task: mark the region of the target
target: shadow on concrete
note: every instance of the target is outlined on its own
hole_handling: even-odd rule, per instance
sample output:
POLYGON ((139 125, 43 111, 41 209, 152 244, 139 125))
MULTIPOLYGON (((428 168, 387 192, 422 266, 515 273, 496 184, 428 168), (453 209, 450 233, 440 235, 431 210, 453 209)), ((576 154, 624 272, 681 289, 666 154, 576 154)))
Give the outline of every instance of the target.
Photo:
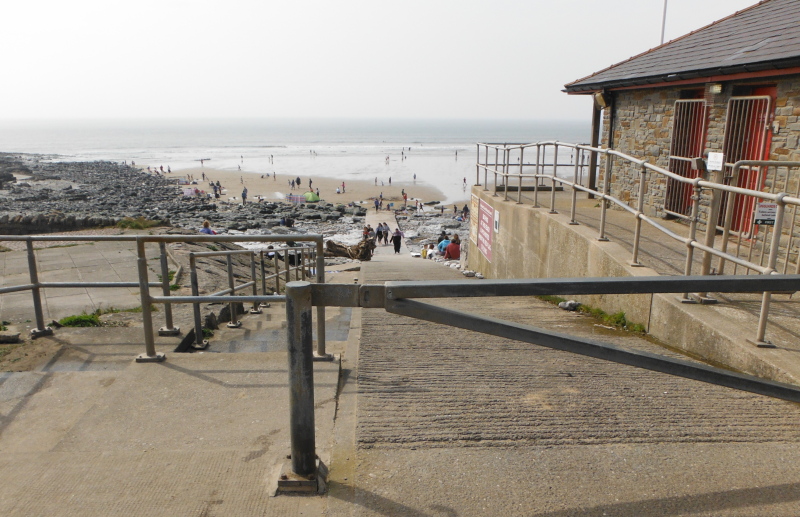
POLYGON ((606 515, 625 516, 657 515, 664 516, 726 511, 749 507, 759 507, 776 504, 800 501, 800 482, 762 487, 756 487, 714 492, 704 494, 670 497, 623 503, 596 506, 584 509, 572 508, 558 511, 532 514, 532 517, 597 517, 606 515))

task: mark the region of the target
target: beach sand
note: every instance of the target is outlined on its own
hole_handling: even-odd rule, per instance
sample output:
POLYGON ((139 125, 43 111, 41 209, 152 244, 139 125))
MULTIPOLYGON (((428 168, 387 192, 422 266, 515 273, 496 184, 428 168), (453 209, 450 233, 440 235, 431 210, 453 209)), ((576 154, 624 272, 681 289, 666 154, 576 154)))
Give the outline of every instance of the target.
MULTIPOLYGON (((241 202, 241 194, 244 186, 248 188, 248 202, 258 202, 258 196, 263 197, 264 201, 283 201, 286 194, 301 195, 308 191, 308 177, 301 177, 302 186, 292 191, 289 184, 292 178, 287 175, 278 174, 276 179, 263 177, 259 174, 235 171, 220 170, 208 167, 198 167, 178 170, 164 176, 168 178, 178 178, 192 176, 197 182, 196 188, 213 194, 209 181, 219 181, 225 192, 221 197, 221 201, 241 202), (202 174, 206 175, 206 180, 202 180, 202 174)), ((345 193, 335 194, 338 186, 341 190, 342 180, 322 177, 316 178, 312 177, 312 188, 315 192, 318 187, 321 200, 332 203, 365 202, 365 207, 372 207, 372 201, 383 192, 384 206, 389 202, 394 202, 396 209, 403 205, 402 190, 407 191, 409 204, 413 207, 415 198, 423 202, 438 201, 444 198, 440 191, 432 187, 416 185, 412 182, 396 182, 391 186, 382 186, 366 181, 345 180, 345 193)))

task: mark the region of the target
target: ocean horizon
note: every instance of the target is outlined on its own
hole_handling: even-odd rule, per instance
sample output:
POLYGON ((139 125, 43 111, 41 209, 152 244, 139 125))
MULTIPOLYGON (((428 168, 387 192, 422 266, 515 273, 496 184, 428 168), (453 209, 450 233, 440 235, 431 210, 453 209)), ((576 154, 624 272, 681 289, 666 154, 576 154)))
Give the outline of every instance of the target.
POLYGON ((369 119, 249 119, 99 120, 0 120, 0 152, 42 154, 56 161, 96 161, 135 162, 138 166, 170 167, 174 173, 199 166, 202 158, 206 167, 257 174, 276 173, 290 177, 331 177, 347 181, 358 180, 379 182, 415 180, 441 190, 445 202, 464 198, 464 177, 471 183, 475 176, 476 142, 525 143, 546 140, 585 143, 590 139, 590 121, 514 120, 369 119))

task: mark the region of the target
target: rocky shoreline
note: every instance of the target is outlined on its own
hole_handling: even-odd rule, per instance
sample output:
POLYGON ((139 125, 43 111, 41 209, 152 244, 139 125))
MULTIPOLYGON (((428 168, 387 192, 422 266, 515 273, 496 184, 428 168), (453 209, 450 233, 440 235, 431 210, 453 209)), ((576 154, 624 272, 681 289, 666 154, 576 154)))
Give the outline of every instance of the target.
MULTIPOLYGON (((153 221, 189 232, 197 231, 206 219, 218 233, 244 233, 267 234, 309 233, 320 234, 346 244, 352 244, 361 238, 361 230, 368 207, 357 204, 307 203, 298 204, 269 202, 247 204, 219 202, 207 198, 183 195, 183 188, 174 179, 147 173, 133 166, 106 161, 88 162, 52 162, 51 157, 0 153, 0 234, 19 235, 88 229, 111 226, 126 218, 153 221)), ((422 214, 387 211, 385 222, 402 228, 411 249, 433 241, 442 229, 464 235, 468 232, 468 224, 454 219, 452 212, 428 211, 422 214)))

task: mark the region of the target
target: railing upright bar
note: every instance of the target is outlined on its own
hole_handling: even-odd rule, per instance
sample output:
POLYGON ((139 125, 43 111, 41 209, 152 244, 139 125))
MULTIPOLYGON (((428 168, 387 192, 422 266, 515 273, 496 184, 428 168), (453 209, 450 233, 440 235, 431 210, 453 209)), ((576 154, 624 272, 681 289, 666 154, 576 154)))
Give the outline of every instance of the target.
POLYGON ((489 149, 488 145, 484 147, 484 169, 483 167, 484 173, 484 180, 483 184, 484 188, 484 191, 488 190, 488 153, 489 149))
POLYGON ((536 145, 536 161, 535 170, 534 197, 534 201, 533 206, 538 208, 538 194, 540 167, 540 156, 541 146, 538 142, 536 145))
MULTIPOLYGON (((579 162, 577 155, 574 165, 573 179, 573 183, 571 197, 570 222, 569 224, 574 225, 578 224, 575 218, 576 214, 577 194, 578 189, 574 187, 578 184, 579 168, 579 162)), ((582 153, 582 150, 577 150, 577 153, 582 153)))
MULTIPOLYGON (((783 270, 783 274, 787 274, 789 262, 790 262, 792 246, 794 242, 794 234, 798 213, 798 205, 792 205, 792 219, 789 231, 788 233, 789 237, 786 249, 786 258, 783 270)), ((800 197, 800 181, 798 181, 795 193, 795 197, 800 197)), ((787 175, 787 190, 788 188, 788 184, 790 171, 787 167, 786 177, 787 175)), ((800 253, 797 259, 797 266, 800 267, 800 253)))
POLYGON ((494 181, 492 197, 497 197, 497 179, 498 171, 497 166, 498 168, 499 154, 499 147, 495 147, 494 173, 494 181))
MULTIPOLYGON (((786 205, 783 201, 783 196, 779 196, 778 204, 770 252, 768 262, 769 274, 773 273, 777 264, 778 247, 780 243, 781 231, 785 214, 786 205)), ((762 295, 762 303, 756 339, 756 343, 760 346, 770 345, 765 340, 765 334, 771 301, 771 292, 765 291, 762 295)))
POLYGON ((35 252, 32 239, 29 237, 26 241, 27 257, 30 282, 33 286, 31 289, 33 301, 36 324, 36 328, 31 331, 31 337, 37 337, 52 334, 52 330, 45 325, 41 296, 41 291, 36 261, 35 252))
MULTIPOLYGON (((171 293, 170 288, 169 269, 165 242, 159 242, 161 274, 161 282, 162 292, 165 297, 169 297, 171 293)), ((165 321, 165 327, 158 330, 160 335, 172 335, 177 334, 181 331, 175 328, 173 324, 172 303, 164 303, 165 321)))
POLYGON ((644 202, 644 197, 646 189, 646 184, 647 170, 642 164, 640 173, 639 192, 639 197, 637 201, 637 208, 633 248, 632 265, 637 266, 641 265, 638 260, 639 250, 641 235, 642 220, 640 216, 643 214, 644 202))
MULTIPOLYGON (((208 343, 205 343, 203 338, 200 302, 192 302, 195 333, 195 348, 203 348, 208 343)), ((192 296, 195 297, 199 296, 199 287, 196 266, 196 259, 193 253, 189 253, 190 267, 190 279, 192 296)))
MULTIPOLYGON (((726 206, 721 247, 721 251, 726 254, 729 241, 731 228, 734 212, 734 207, 737 193, 733 192, 727 194, 726 206)), ((733 167, 730 185, 737 185, 740 171, 740 164, 736 163, 733 167)), ((726 261, 724 257, 720 257, 718 263, 718 270, 719 274, 724 274, 724 270, 726 261)))
POLYGON ((550 209, 549 213, 554 214, 558 213, 555 207, 555 202, 556 182, 558 163, 558 153, 559 147, 557 141, 554 145, 554 157, 553 162, 552 181, 550 199, 550 209))
POLYGON ((523 177, 524 151, 525 147, 520 147, 520 157, 519 176, 518 191, 518 195, 517 204, 522 204, 522 188, 523 186, 522 181, 523 177))
POLYGON ((511 149, 507 148, 503 150, 505 154, 504 159, 504 170, 503 174, 504 182, 504 201, 508 201, 509 172, 510 160, 510 155, 511 149))
POLYGON ((293 473, 302 476, 312 476, 316 471, 314 397, 312 335, 312 315, 311 284, 307 282, 292 282, 286 285, 286 307, 289 381, 291 460, 293 473))
POLYGON ((609 191, 610 177, 612 169, 613 155, 607 152, 606 155, 606 166, 603 181, 603 196, 601 196, 601 207, 599 235, 598 241, 608 241, 608 239, 605 235, 607 200, 605 197, 609 191))
MULTIPOLYGON (((264 250, 260 250, 259 254, 260 262, 261 282, 262 292, 263 296, 267 294, 266 279, 266 268, 265 263, 264 250)), ((269 304, 261 303, 259 307, 264 307, 269 306, 269 304)))
MULTIPOLYGON (((252 283, 252 296, 258 296, 258 281, 256 271, 255 252, 250 253, 250 264, 252 283)), ((254 301, 252 309, 250 311, 251 314, 261 314, 262 312, 259 305, 259 302, 254 301)), ((262 292, 262 294, 266 295, 266 292, 262 292)))
MULTIPOLYGON (((316 358, 323 360, 332 360, 333 356, 326 353, 326 320, 325 305, 317 305, 317 345, 316 358)), ((316 243, 315 255, 316 263, 315 271, 317 284, 322 285, 325 283, 325 271, 324 248, 321 240, 316 243)))
POLYGON ((480 186, 480 144, 476 144, 476 180, 475 184, 480 186))
MULTIPOLYGON (((687 251, 684 272, 685 276, 691 276, 692 272, 694 247, 694 243, 696 243, 697 224, 699 216, 699 206, 701 189, 696 181, 693 185, 692 208, 689 237, 687 244, 687 251)), ((690 300, 688 291, 682 294, 682 299, 687 301, 690 300)))
MULTIPOLYGON (((241 327, 241 322, 239 322, 235 302, 229 302, 229 308, 231 320, 227 325, 228 328, 237 328, 241 327)), ((227 263, 227 272, 229 288, 232 294, 235 294, 235 285, 234 281, 232 257, 231 255, 226 255, 227 263)))
POLYGON ((273 258, 275 265, 275 294, 278 295, 280 294, 280 268, 278 255, 277 251, 273 251, 273 258))
POLYGON ((142 316, 143 330, 146 350, 145 354, 140 355, 136 358, 136 362, 162 362, 166 357, 164 354, 156 353, 151 308, 151 302, 150 298, 146 255, 145 250, 145 242, 140 238, 136 238, 137 256, 137 263, 139 282, 140 298, 142 306, 142 316))

